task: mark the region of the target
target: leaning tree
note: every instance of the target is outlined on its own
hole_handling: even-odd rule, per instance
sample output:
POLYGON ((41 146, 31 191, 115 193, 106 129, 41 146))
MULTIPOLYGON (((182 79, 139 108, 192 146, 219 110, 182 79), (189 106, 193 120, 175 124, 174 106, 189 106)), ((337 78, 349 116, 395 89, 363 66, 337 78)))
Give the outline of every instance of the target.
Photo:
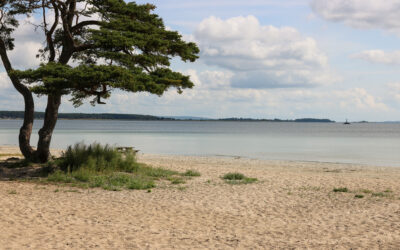
POLYGON ((161 96, 169 87, 175 87, 180 94, 182 89, 194 87, 189 77, 170 69, 171 58, 177 57, 184 61, 194 62, 198 57, 199 50, 196 44, 183 41, 180 34, 165 27, 161 18, 152 12, 156 6, 149 4, 140 5, 133 2, 127 3, 121 0, 0 0, 0 53, 3 64, 15 89, 24 97, 25 107, 24 121, 19 133, 19 147, 25 158, 38 162, 47 162, 50 155, 50 143, 57 120, 62 95, 69 95, 75 107, 81 105, 85 99, 91 99, 90 104, 104 104, 104 99, 109 98, 113 90, 117 89, 130 92, 147 92, 161 96), (14 69, 7 53, 14 48, 14 32, 23 18, 28 16, 39 17, 41 21, 31 25, 33 29, 42 30, 44 43, 37 56, 41 59, 41 65, 33 69, 23 70, 14 69), (30 139, 34 117, 34 103, 33 94, 48 96, 43 126, 39 131, 39 139, 36 151, 30 146, 30 139))

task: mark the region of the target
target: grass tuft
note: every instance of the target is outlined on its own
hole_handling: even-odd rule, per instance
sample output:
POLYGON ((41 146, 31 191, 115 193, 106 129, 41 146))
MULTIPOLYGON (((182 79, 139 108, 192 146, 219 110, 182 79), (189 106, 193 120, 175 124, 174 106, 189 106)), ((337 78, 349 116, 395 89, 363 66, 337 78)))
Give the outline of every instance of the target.
POLYGON ((224 179, 226 183, 231 184, 248 184, 253 183, 257 181, 257 178, 250 178, 240 173, 234 172, 236 173, 228 173, 223 176, 222 179, 224 179))
POLYGON ((356 198, 360 199, 365 197, 363 196, 365 195, 357 194, 356 194, 355 197, 356 198))
POLYGON ((223 179, 228 180, 242 180, 246 178, 245 175, 244 175, 240 173, 234 172, 236 173, 228 173, 223 176, 223 179))
POLYGON ((167 179, 171 181, 171 184, 177 185, 178 184, 182 184, 186 183, 184 179, 177 177, 171 177, 167 179))
POLYGON ((112 191, 118 191, 124 189, 133 189, 148 190, 155 187, 155 180, 168 179, 174 184, 184 183, 183 179, 178 177, 178 172, 160 168, 153 168, 144 164, 138 163, 133 152, 122 153, 115 148, 107 145, 103 146, 99 144, 95 143, 88 146, 80 143, 69 147, 63 154, 61 158, 57 159, 52 163, 61 169, 47 176, 45 182, 66 183, 71 186, 88 188, 89 187, 93 188, 97 187, 112 191))
POLYGON ((344 187, 340 187, 342 188, 335 188, 334 187, 333 192, 349 192, 348 188, 344 187))
POLYGON ((377 197, 386 197, 387 195, 387 194, 380 192, 376 192, 378 193, 372 193, 372 196, 377 197))
POLYGON ((366 194, 370 194, 374 192, 373 191, 366 189, 362 189, 361 192, 366 194))
POLYGON ((201 176, 200 172, 193 170, 187 170, 186 172, 181 175, 185 176, 192 177, 197 177, 201 176))

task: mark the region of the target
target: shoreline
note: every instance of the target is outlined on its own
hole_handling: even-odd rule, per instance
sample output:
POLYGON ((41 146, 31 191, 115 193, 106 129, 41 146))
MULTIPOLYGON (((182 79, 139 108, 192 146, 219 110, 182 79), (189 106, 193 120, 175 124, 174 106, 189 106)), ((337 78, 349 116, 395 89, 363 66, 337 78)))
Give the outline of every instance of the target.
MULTIPOLYGON (((205 158, 217 158, 240 159, 256 160, 268 164, 273 164, 277 163, 282 164, 318 164, 325 165, 323 164, 332 165, 345 166, 352 167, 373 168, 377 168, 400 169, 400 165, 396 166, 371 164, 356 163, 344 162, 324 161, 312 160, 301 160, 279 159, 271 159, 259 158, 250 156, 230 155, 222 155, 218 154, 206 155, 176 154, 170 153, 172 154, 143 153, 139 151, 136 156, 144 155, 149 156, 182 157, 205 158)), ((1 154, 9 154, 15 156, 19 155, 22 156, 18 147, 14 145, 0 145, 0 160, 4 160, 7 158, 1 154)), ((51 148, 51 154, 57 157, 61 155, 61 153, 66 149, 57 149, 51 148)))
POLYGON ((285 248, 330 249, 370 248, 395 249, 400 247, 400 168, 386 167, 369 167, 339 164, 277 161, 272 162, 245 158, 177 156, 138 154, 138 160, 149 165, 178 171, 195 170, 202 174, 178 186, 160 182, 151 192, 126 190, 115 192, 98 189, 79 189, 65 186, 47 185, 25 182, 0 181, 0 244, 14 249, 29 248, 96 248, 117 249, 136 248, 159 249, 176 249, 210 248, 214 249, 285 248), (244 185, 229 185, 219 177, 229 172, 239 172, 258 179, 256 183, 244 185), (348 188, 348 192, 333 192, 334 188, 348 188))

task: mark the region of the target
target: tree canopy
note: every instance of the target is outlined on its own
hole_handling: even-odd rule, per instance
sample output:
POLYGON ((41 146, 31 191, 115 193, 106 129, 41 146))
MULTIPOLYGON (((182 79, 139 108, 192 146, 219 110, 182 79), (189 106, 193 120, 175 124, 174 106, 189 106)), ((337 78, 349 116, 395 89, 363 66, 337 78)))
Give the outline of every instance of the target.
MULTIPOLYGON (((70 95, 72 103, 76 106, 82 105, 85 99, 91 99, 91 104, 105 104, 102 100, 110 97, 113 90, 117 89, 130 92, 148 92, 157 95, 161 95, 171 87, 175 87, 180 94, 183 89, 194 87, 189 77, 170 68, 172 58, 179 58, 185 62, 193 62, 198 58, 199 50, 195 43, 184 41, 178 32, 167 29, 159 16, 153 13, 155 6, 150 4, 138 4, 121 0, 1 0, 0 5, 0 53, 5 67, 16 89, 24 96, 25 104, 25 125, 33 122, 27 115, 33 116, 33 102, 30 96, 32 92, 39 95, 48 95, 44 126, 39 133, 38 151, 44 140, 46 148, 50 143, 51 135, 56 123, 58 111, 62 95, 70 95), (44 45, 38 52, 41 63, 38 67, 26 70, 14 70, 6 52, 15 48, 13 33, 18 26, 22 17, 31 16, 41 16, 41 22, 31 28, 43 30, 44 45)), ((25 140, 29 139, 27 134, 25 140)))
MULTIPOLYGON (((43 63, 37 68, 24 71, 13 71, 14 75, 26 83, 32 85, 31 90, 37 94, 71 94, 74 105, 79 106, 85 98, 93 97, 92 104, 101 103, 100 98, 108 98, 113 88, 131 92, 145 91, 153 94, 162 95, 169 87, 176 87, 181 94, 182 89, 194 87, 189 77, 169 69, 171 58, 179 57, 184 61, 194 62, 200 49, 193 43, 183 41, 181 36, 178 32, 166 30, 161 18, 150 12, 156 7, 150 4, 140 5, 133 3, 126 3, 121 0, 91 0, 89 1, 75 1, 80 4, 84 2, 87 6, 75 14, 75 25, 63 25, 62 27, 47 29, 48 24, 43 24, 47 34, 54 33, 49 40, 53 40, 41 51, 39 56, 49 62, 43 63), (61 57, 67 43, 64 39, 70 39, 71 45, 70 51, 74 67, 63 62, 61 57), (95 16, 98 18, 92 20, 78 21, 80 16, 86 17, 95 16), (55 61, 56 55, 60 55, 58 62, 55 61)), ((48 8, 54 12, 54 18, 59 19, 61 14, 61 20, 67 6, 60 1, 48 1, 48 8)), ((10 40, 10 49, 14 41, 10 40)))

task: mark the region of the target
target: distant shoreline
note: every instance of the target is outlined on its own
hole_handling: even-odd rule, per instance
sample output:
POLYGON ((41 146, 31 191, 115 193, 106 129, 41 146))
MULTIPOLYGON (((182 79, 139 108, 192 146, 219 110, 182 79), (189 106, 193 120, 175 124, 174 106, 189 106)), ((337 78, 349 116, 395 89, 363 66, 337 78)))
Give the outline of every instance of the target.
MULTIPOLYGON (((87 113, 59 113, 59 119, 66 120, 116 120, 139 121, 224 121, 263 122, 290 122, 313 123, 335 123, 335 121, 328 119, 311 118, 289 119, 286 120, 274 118, 275 119, 264 119, 242 118, 221 118, 213 119, 209 118, 193 117, 184 117, 175 116, 177 117, 154 116, 150 115, 128 114, 100 113, 95 113, 91 114, 87 113)), ((23 111, 0 111, 0 119, 5 120, 14 120, 23 119, 24 113, 23 111)), ((44 112, 35 112, 35 119, 44 119, 44 112)))

